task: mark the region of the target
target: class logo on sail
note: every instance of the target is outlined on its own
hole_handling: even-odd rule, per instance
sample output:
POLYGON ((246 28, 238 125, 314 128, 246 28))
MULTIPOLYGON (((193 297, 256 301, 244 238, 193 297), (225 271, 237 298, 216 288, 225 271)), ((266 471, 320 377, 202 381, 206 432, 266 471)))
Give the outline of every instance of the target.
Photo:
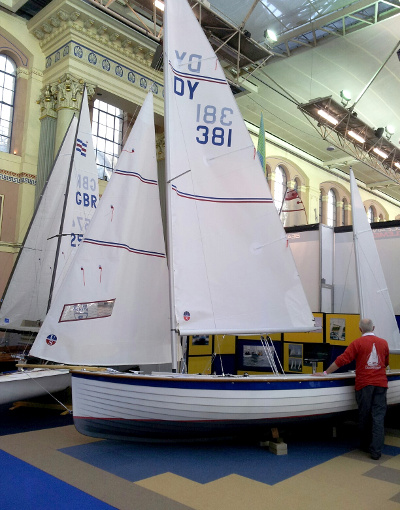
POLYGON ((53 334, 51 334, 46 337, 46 341, 47 345, 52 346, 57 342, 57 336, 53 334))
POLYGON ((368 359, 366 367, 368 369, 379 369, 382 367, 381 366, 378 355, 376 349, 375 344, 374 342, 372 350, 368 359))
POLYGON ((189 321, 191 317, 190 316, 190 312, 186 311, 185 311, 183 315, 185 321, 189 321))
POLYGON ((83 156, 86 157, 87 143, 85 143, 82 141, 83 140, 77 139, 76 147, 76 151, 80 153, 82 157, 83 156))

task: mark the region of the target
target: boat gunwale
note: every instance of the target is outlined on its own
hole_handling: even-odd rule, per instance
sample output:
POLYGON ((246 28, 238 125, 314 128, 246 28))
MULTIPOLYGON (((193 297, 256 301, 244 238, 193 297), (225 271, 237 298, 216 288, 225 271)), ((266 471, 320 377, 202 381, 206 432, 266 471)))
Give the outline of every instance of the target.
MULTIPOLYGON (((157 373, 151 374, 138 374, 126 372, 111 373, 103 371, 70 370, 72 375, 97 377, 99 376, 112 379, 135 379, 145 381, 164 381, 207 382, 244 382, 282 382, 287 381, 294 382, 313 381, 317 382, 342 379, 348 379, 355 378, 355 371, 348 372, 317 376, 312 374, 306 374, 252 375, 236 375, 182 374, 173 373, 169 374, 163 373, 157 376, 157 373)), ((387 376, 400 376, 400 369, 387 371, 387 376)))

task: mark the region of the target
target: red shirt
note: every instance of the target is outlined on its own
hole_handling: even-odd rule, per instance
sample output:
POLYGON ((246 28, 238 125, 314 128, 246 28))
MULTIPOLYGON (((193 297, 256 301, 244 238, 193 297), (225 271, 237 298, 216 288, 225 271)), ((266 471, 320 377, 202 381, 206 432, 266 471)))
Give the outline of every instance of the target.
POLYGON ((347 348, 342 355, 338 356, 335 362, 338 367, 344 366, 356 359, 356 369, 355 390, 359 390, 366 386, 370 385, 384 387, 388 387, 388 383, 386 373, 386 367, 389 363, 389 349, 387 341, 372 334, 366 334, 352 342, 347 348))

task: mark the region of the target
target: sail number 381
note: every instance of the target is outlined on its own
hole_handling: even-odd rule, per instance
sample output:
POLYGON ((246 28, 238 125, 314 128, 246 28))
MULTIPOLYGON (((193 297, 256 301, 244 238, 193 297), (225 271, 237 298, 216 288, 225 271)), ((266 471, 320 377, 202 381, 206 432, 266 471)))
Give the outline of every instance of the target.
POLYGON ((210 142, 214 145, 231 147, 232 137, 232 129, 227 127, 232 124, 230 117, 233 113, 232 108, 224 107, 219 111, 214 105, 205 105, 197 104, 196 118, 196 122, 203 123, 196 127, 199 134, 196 138, 196 141, 201 144, 206 144, 210 142), (211 126, 217 122, 224 127, 216 126, 211 126))

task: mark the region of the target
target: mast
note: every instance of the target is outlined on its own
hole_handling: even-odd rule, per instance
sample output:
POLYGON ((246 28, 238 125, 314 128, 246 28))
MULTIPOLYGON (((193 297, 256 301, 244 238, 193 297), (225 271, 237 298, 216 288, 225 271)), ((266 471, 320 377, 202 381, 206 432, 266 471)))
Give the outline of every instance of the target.
POLYGON ((172 236, 172 223, 171 200, 172 187, 170 165, 170 135, 168 122, 169 110, 169 88, 168 75, 169 57, 168 24, 168 15, 169 9, 168 4, 168 0, 165 1, 164 22, 164 113, 165 145, 165 161, 166 199, 167 237, 166 241, 167 247, 167 256, 169 275, 170 317, 171 337, 172 372, 177 372, 177 346, 178 334, 176 328, 175 304, 174 290, 173 259, 172 236))
MULTIPOLYGON (((352 215, 352 222, 353 226, 352 230, 355 255, 356 263, 355 262, 356 271, 356 275, 357 291, 359 299, 360 313, 360 319, 364 318, 363 315, 363 311, 365 310, 362 290, 360 284, 361 275, 360 264, 360 250, 357 239, 358 231, 356 231, 355 214, 356 211, 354 193, 355 195, 355 189, 351 186, 352 209, 351 207, 352 215)), ((355 180, 352 168, 350 165, 350 177, 355 180)))
POLYGON ((57 242, 57 246, 53 271, 51 283, 47 308, 47 312, 50 309, 56 275, 59 255, 64 226, 65 214, 69 193, 71 178, 72 171, 75 155, 75 150, 79 128, 81 120, 81 115, 83 102, 85 98, 86 85, 84 85, 79 115, 79 118, 75 135, 75 138, 73 146, 73 151, 71 157, 68 176, 65 193, 64 200, 62 215, 60 225, 57 242))

